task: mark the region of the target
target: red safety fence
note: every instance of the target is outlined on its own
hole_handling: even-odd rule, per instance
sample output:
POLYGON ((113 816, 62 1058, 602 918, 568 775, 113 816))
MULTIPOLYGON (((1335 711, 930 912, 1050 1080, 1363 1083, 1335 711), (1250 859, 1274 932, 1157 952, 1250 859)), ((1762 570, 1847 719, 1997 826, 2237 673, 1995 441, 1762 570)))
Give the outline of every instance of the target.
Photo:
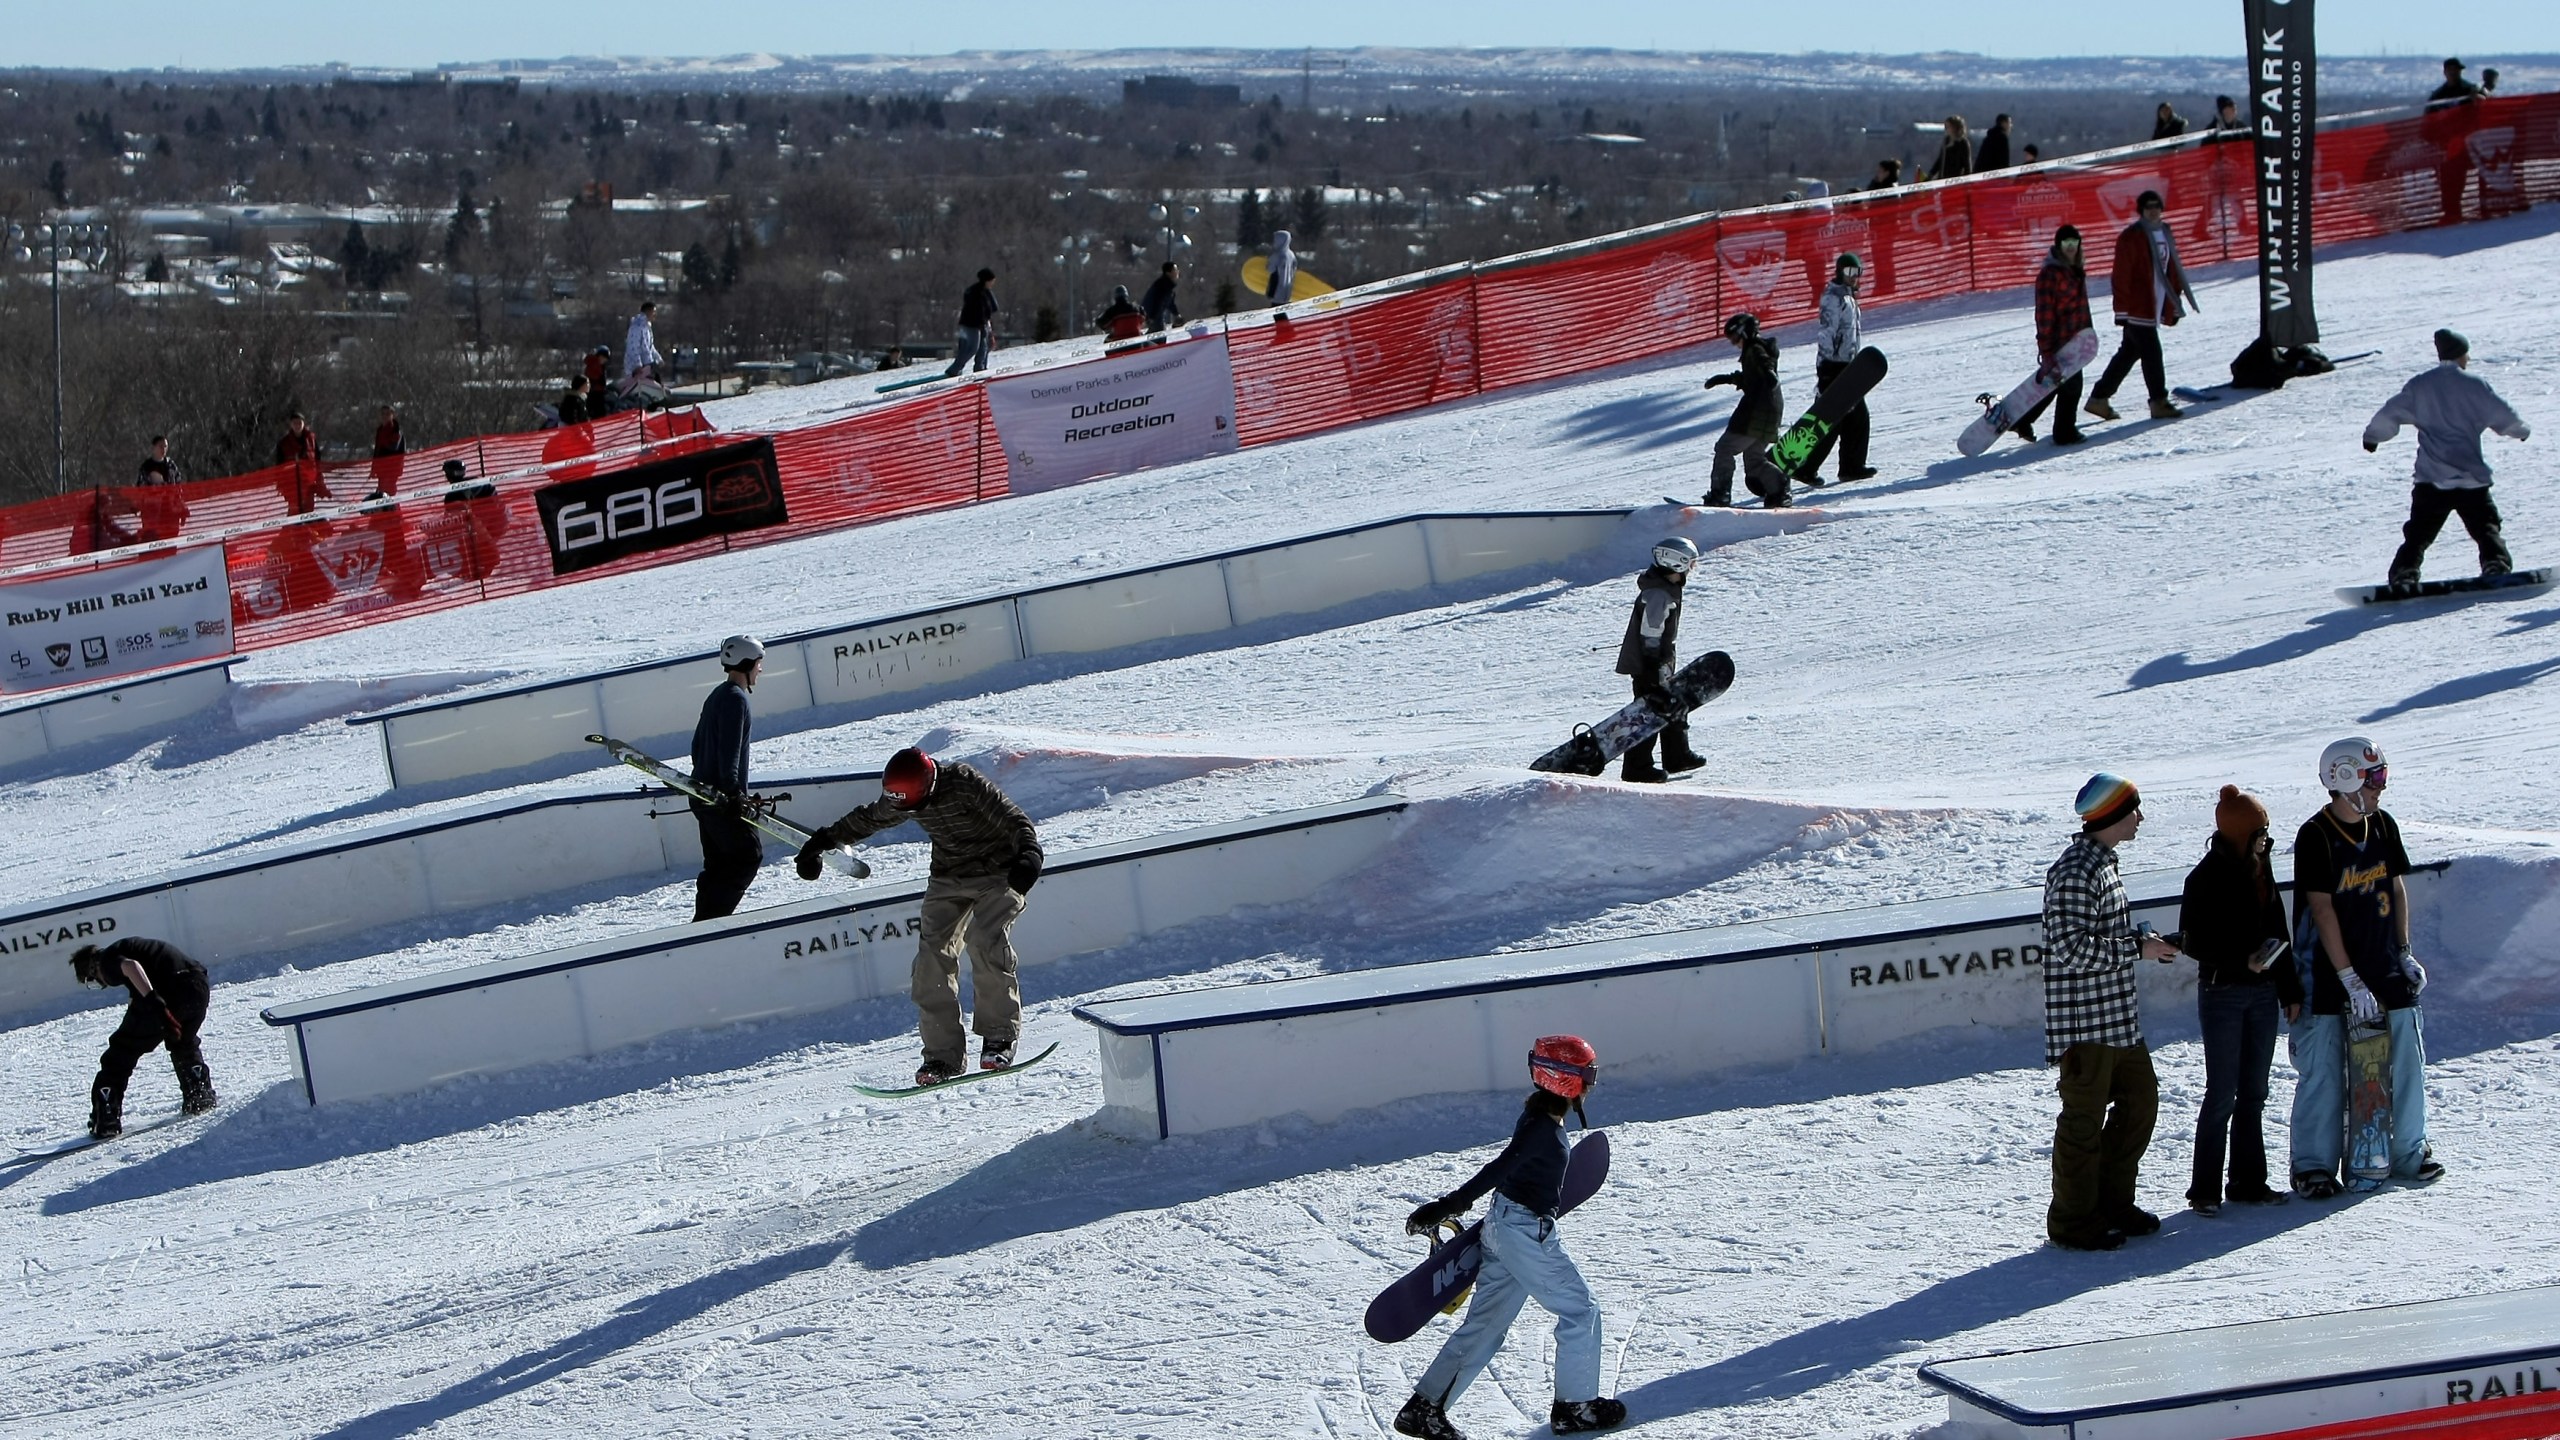
MULTIPOLYGON (((1266 445, 1512 386, 1582 373, 1717 340, 1725 315, 1748 308, 1771 327, 1810 321, 1836 255, 1854 251, 1866 261, 1868 309, 2029 286, 2058 226, 2079 226, 2092 271, 2103 275, 2141 191, 2160 190, 2183 257, 2198 265, 2251 257, 2258 224, 2252 145, 2188 139, 1938 184, 1693 219, 1347 292, 1329 308, 1293 306, 1287 325, 1250 320, 1228 330, 1240 445, 1266 445)), ((105 488, 0 511, 0 574, 126 559, 161 541, 227 542, 237 645, 243 652, 445 607, 1008 495, 1007 466, 983 385, 972 384, 772 435, 789 521, 555 577, 533 493, 545 485, 682 454, 715 442, 699 415, 614 416, 587 426, 458 442, 387 461, 276 470, 170 487, 105 488), (460 458, 475 484, 447 493, 440 471, 460 458)), ((2318 140, 2317 238, 2323 245, 2510 213, 2560 197, 2560 95, 2526 95, 2324 129, 2318 140)), ((2026 364, 2033 341, 2022 323, 2014 362, 2026 364)))
MULTIPOLYGON (((2486 1377, 2485 1382, 2455 1381, 2463 1394, 2478 1394, 2485 1387, 2492 1398, 2450 1401, 2440 1408, 2310 1427, 2260 1436, 2253 1440, 2560 1440, 2560 1392, 2530 1393, 2547 1380, 2538 1367, 2526 1366, 2511 1376, 2486 1377)), ((2560 1383, 2560 1372, 2547 1378, 2560 1383)))

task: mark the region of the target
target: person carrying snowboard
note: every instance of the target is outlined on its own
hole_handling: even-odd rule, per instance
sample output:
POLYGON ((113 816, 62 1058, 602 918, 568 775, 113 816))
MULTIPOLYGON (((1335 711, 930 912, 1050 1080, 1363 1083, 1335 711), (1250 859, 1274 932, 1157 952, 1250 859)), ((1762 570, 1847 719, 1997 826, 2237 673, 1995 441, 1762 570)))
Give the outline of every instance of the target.
POLYGON ((2145 190, 2138 198, 2138 218, 2119 234, 2114 254, 2111 278, 2115 322, 2121 330, 2119 347, 2087 399, 2085 412, 2105 421, 2120 418, 2109 401, 2138 361, 2148 393, 2150 418, 2171 421, 2184 415, 2169 399, 2160 330, 2175 325, 2195 302, 2165 219, 2165 201, 2158 191, 2145 190))
MULTIPOLYGON (((2037 280, 2035 290, 2035 321, 2039 366, 2049 366, 2070 341, 2093 327, 2079 232, 2075 226, 2063 225, 2058 230, 2037 280)), ((2035 438, 2033 423, 2050 407, 2058 406, 2052 442, 2059 447, 2080 444, 2086 439, 2075 423, 2085 376, 2076 371, 2062 380, 2056 390, 2029 410, 2013 428, 2018 437, 2031 444, 2035 438)))
POLYGON ((2276 1039, 2283 1021, 2299 1017, 2304 997, 2289 952, 2284 907, 2269 860, 2271 848, 2270 819, 2263 802, 2232 785, 2223 786, 2214 809, 2215 828, 2206 856, 2185 878, 2179 924, 2183 946, 2200 964, 2198 1011, 2205 1061, 2205 1088, 2197 1119, 2187 1200, 2197 1214, 2215 1215, 2223 1202, 2264 1205, 2284 1203, 2285 1193, 2269 1187, 2262 1121, 2276 1039), (2229 1184, 2222 1177, 2227 1151, 2229 1184))
POLYGON ((1789 507, 1791 483, 1787 474, 1768 459, 1767 450, 1781 432, 1784 401, 1778 373, 1778 345, 1762 334, 1756 314, 1741 312, 1726 320, 1723 333, 1740 351, 1740 368, 1705 380, 1703 389, 1732 385, 1742 393, 1714 450, 1711 489, 1704 502, 1712 506, 1732 506, 1732 482, 1736 460, 1740 460, 1746 484, 1770 508, 1789 507))
POLYGON ((1396 1432, 1422 1440, 1465 1440, 1445 1413, 1499 1351, 1525 1302, 1533 1297, 1555 1317, 1556 1359, 1550 1426, 1557 1435, 1609 1429, 1625 1419, 1624 1403, 1598 1396, 1602 1334, 1601 1312, 1561 1241, 1557 1220, 1570 1149, 1562 1124, 1568 1111, 1580 1116, 1582 1099, 1597 1078, 1596 1051, 1579 1036, 1559 1035, 1537 1039, 1528 1057, 1532 1088, 1508 1146, 1456 1192, 1416 1208, 1405 1222, 1409 1233, 1425 1235, 1465 1214, 1488 1190, 1496 1194, 1481 1231, 1483 1257, 1466 1315, 1429 1365, 1393 1422, 1396 1432))
POLYGON ((215 1108, 219 1101, 197 1041, 209 1004, 209 981, 203 966, 166 941, 130 936, 105 946, 83 945, 72 953, 69 964, 80 983, 92 989, 121 987, 128 993, 125 1016, 111 1035, 91 1087, 90 1135, 101 1140, 114 1138, 123 1132, 122 1100, 131 1075, 140 1058, 166 1043, 181 1092, 183 1114, 200 1114, 215 1108))
POLYGON ((2451 329, 2438 329, 2433 338, 2439 363, 2414 377, 2371 418, 2362 435, 2367 453, 2396 437, 2404 424, 2418 430, 2411 512, 2403 530, 2404 541, 2391 562, 2387 583, 2396 591, 2415 590, 2426 551, 2440 533, 2449 514, 2459 514, 2478 549, 2483 579, 2510 574, 2512 561, 2502 535, 2502 520, 2489 492, 2493 477, 2482 451, 2481 432, 2489 430, 2522 443, 2532 430, 2486 383, 2468 374, 2469 341, 2451 329))
MULTIPOLYGON (((1820 298, 1817 355, 1817 391, 1826 389, 1848 370, 1862 347, 1862 317, 1857 299, 1863 276, 1863 264, 1855 253, 1844 253, 1836 258, 1834 277, 1820 298)), ((1863 398, 1824 436, 1801 470, 1807 485, 1820 486, 1819 470, 1837 443, 1840 450, 1839 480, 1845 481, 1872 478, 1877 472, 1867 464, 1871 416, 1863 398)))
POLYGON ((727 798, 717 807, 692 798, 687 803, 697 821, 705 865, 697 879, 696 922, 733 915, 763 861, 762 840, 747 819, 749 756, 752 722, 749 696, 760 675, 765 648, 752 636, 736 635, 724 640, 719 654, 725 680, 705 697, 691 744, 691 779, 727 798))
POLYGON ((1267 261, 1265 299, 1272 308, 1284 307, 1292 298, 1297 269, 1297 257, 1292 247, 1292 232, 1286 229, 1278 229, 1272 232, 1267 261))
MULTIPOLYGON (((1676 646, 1685 582, 1697 562, 1699 551, 1686 537, 1668 537, 1653 547, 1650 566, 1637 577, 1638 591, 1622 639, 1615 672, 1630 678, 1635 696, 1666 716, 1680 712, 1668 688, 1677 670, 1676 646)), ((1622 780, 1638 783, 1663 783, 1669 775, 1698 768, 1704 761, 1691 747, 1685 715, 1629 748, 1622 758, 1622 780), (1658 766, 1654 757, 1657 737, 1661 740, 1663 761, 1658 766)))
POLYGON ((1021 1023, 1021 1002, 1010 932, 1043 868, 1046 857, 1030 818, 981 773, 960 762, 941 763, 911 746, 892 756, 882 776, 882 796, 814 833, 797 857, 797 872, 808 881, 820 877, 825 851, 854 843, 913 819, 932 841, 929 877, 922 905, 918 952, 911 973, 911 996, 918 1007, 924 1058, 915 1080, 920 1087, 939 1084, 963 1073, 967 1038, 961 1022, 957 960, 965 929, 976 999, 974 1027, 981 1040, 980 1069, 999 1070, 1012 1065, 1021 1023))
POLYGON ((2427 975, 2412 953, 2405 876, 2411 868, 2395 821, 2378 803, 2387 782, 2387 763, 2374 743, 2359 735, 2334 742, 2323 751, 2318 768, 2330 801, 2298 829, 2294 852, 2294 952, 2308 981, 2309 1011, 2291 1030, 2289 1049, 2298 1076, 2291 1119, 2292 1189, 2309 1199, 2328 1199, 2339 1193, 2346 1110, 2346 1029, 2349 1018, 2366 1024, 2387 1016, 2390 1049, 2391 1171, 2396 1179, 2432 1182, 2444 1173, 2426 1144, 2423 1027, 2418 1003, 2427 975))

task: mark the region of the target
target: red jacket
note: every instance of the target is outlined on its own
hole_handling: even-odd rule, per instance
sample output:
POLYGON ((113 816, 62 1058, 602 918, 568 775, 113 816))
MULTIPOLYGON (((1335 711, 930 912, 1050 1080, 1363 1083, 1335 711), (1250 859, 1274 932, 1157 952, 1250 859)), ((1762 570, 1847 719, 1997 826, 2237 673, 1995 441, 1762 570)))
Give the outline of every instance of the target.
POLYGON ((2039 361, 2051 360, 2075 336, 2094 327, 2084 270, 2076 265, 2068 265, 2050 254, 2037 278, 2035 293, 2035 318, 2039 361))
POLYGON ((2128 319, 2146 324, 2175 325, 2184 312, 2181 296, 2191 288, 2172 249, 2168 265, 2170 295, 2164 308, 2155 292, 2152 245, 2139 220, 2121 232, 2116 246, 2111 281, 2114 314, 2120 323, 2128 319))

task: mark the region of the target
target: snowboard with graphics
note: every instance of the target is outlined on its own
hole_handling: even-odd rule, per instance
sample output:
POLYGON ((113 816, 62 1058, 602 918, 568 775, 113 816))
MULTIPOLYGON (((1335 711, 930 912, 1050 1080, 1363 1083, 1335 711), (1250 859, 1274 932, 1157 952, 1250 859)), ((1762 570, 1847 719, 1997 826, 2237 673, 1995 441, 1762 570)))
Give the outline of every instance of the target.
MULTIPOLYGON (((616 759, 648 775, 681 794, 717 809, 727 803, 715 793, 695 783, 690 777, 626 743, 598 734, 589 734, 585 740, 603 747, 616 759)), ((759 804, 754 796, 738 817, 757 830, 797 850, 810 840, 811 832, 774 812, 770 804, 759 804)), ((852 879, 866 878, 871 868, 848 848, 839 846, 824 853, 823 859, 828 869, 852 879)))
POLYGON ((2075 335, 2050 362, 2044 363, 2003 398, 1994 403, 1987 393, 1976 398, 1986 409, 1958 438, 1959 451, 1967 456, 1977 456, 1988 450, 2001 434, 2015 427, 2023 416, 2058 390, 2064 381, 2083 370, 2094 359, 2101 345, 2094 328, 2075 335))
POLYGON ((1824 442, 1888 371, 1887 359, 1879 349, 1868 347, 1859 350, 1846 369, 1820 391, 1813 406, 1771 446, 1768 458, 1798 484, 1811 484, 1811 462, 1824 442))
POLYGON ((2367 1024, 2349 1020, 2346 1033, 2346 1061, 2348 1098, 2346 1170, 2349 1190, 2371 1191, 2391 1177, 2392 1100, 2390 1086, 2390 1038, 2386 1016, 2367 1024))
POLYGON ((1570 739, 1531 763, 1532 770, 1597 775, 1627 750, 1671 724, 1685 719, 1689 712, 1717 698, 1729 688, 1736 672, 1728 654, 1715 650, 1678 670, 1667 687, 1674 700, 1673 713, 1665 713, 1643 699, 1633 700, 1596 726, 1581 728, 1570 739))
MULTIPOLYGON (((1364 1312, 1364 1329, 1374 1340, 1396 1344, 1420 1331, 1435 1314, 1451 1313, 1466 1300, 1482 1264, 1482 1220, 1462 1227, 1452 1226, 1456 1233, 1435 1243, 1426 1260, 1377 1295, 1364 1312)), ((1599 1190, 1608 1173, 1610 1153, 1606 1131, 1590 1131, 1572 1146, 1560 1196, 1559 1214, 1568 1213, 1599 1190)))

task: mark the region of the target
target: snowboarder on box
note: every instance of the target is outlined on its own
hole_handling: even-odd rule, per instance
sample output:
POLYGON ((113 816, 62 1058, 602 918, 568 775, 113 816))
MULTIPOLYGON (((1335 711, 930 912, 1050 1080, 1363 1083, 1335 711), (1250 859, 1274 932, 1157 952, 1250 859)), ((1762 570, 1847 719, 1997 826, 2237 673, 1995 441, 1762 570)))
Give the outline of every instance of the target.
MULTIPOLYGON (((1816 368, 1818 394, 1847 371, 1862 347, 1862 318, 1858 301, 1864 264, 1854 252, 1836 257, 1833 278, 1820 297, 1816 368)), ((1819 444, 1800 472, 1808 484, 1820 486, 1818 471, 1837 443, 1840 453, 1839 479, 1847 481, 1869 478, 1878 473, 1867 464, 1871 416, 1863 398, 1819 444)))
POLYGON ((2160 421, 2183 418, 2169 397, 2161 344, 2161 329, 2175 326, 2196 301, 2165 219, 2165 201, 2158 191, 2145 190, 2137 199, 2138 218, 2119 234, 2114 254, 2111 281, 2115 322, 2120 329, 2120 345, 2088 398, 2086 412, 2105 421, 2120 418, 2109 401, 2138 361, 2149 396, 2149 417, 2160 421))
POLYGON ((2367 737, 2337 740, 2323 751, 2318 768, 2330 801, 2298 830, 2294 851, 2294 953, 2308 980, 2309 1012, 2292 1027, 2288 1046, 2298 1076, 2291 1120, 2291 1187, 2306 1198, 2325 1199, 2339 1194, 2346 1111, 2346 1028, 2349 1018, 2368 1024, 2387 1016, 2390 1049, 2391 1169, 2394 1178, 2432 1182, 2444 1173, 2427 1148, 2423 1075, 2424 1049, 2419 997, 2427 976, 2412 954, 2405 879, 2410 867, 2394 818, 2378 804, 2388 778, 2384 755, 2367 737))
MULTIPOLYGON (((2036 340, 2040 366, 2049 366, 2067 343, 2093 326, 2082 254, 2082 237, 2075 226, 2060 226, 2036 282, 2035 303, 2036 340)), ((2035 438, 2033 423, 2050 407, 2058 407, 2052 442, 2058 446, 2077 445, 2086 439, 2075 423, 2086 372, 2075 372, 2063 380, 2056 390, 2022 416, 2013 431, 2030 444, 2035 438)))
POLYGON ((1499 1351, 1523 1305, 1533 1297, 1555 1317, 1556 1356, 1550 1427, 1557 1435, 1607 1429, 1624 1421, 1625 1404, 1599 1395, 1602 1316, 1576 1266, 1563 1248, 1557 1220, 1570 1149, 1562 1122, 1569 1111, 1576 1114, 1597 1073, 1595 1049, 1578 1036, 1558 1035, 1537 1039, 1528 1058, 1533 1087, 1507 1147, 1458 1190, 1416 1208, 1405 1222, 1408 1233, 1427 1234, 1465 1214, 1487 1191, 1496 1194, 1482 1229, 1483 1259, 1465 1317, 1418 1380, 1416 1388, 1393 1422, 1396 1432, 1423 1440, 1464 1440, 1445 1413, 1499 1351))
POLYGON ((976 1000, 973 1025, 981 1040, 980 1069, 999 1070, 1012 1065, 1021 1024, 1021 1002, 1010 932, 1043 868, 1046 858, 1031 820, 983 774, 962 762, 939 762, 912 746, 894 754, 882 775, 882 797, 815 832, 796 858, 803 879, 819 878, 824 851, 854 843, 913 819, 933 842, 928 883, 922 905, 918 952, 911 972, 911 995, 918 1008, 924 1057, 915 1081, 920 1087, 938 1084, 963 1073, 967 1038, 961 1023, 957 958, 965 933, 976 1000))
POLYGON ((1708 506, 1731 506, 1735 461, 1741 462, 1746 485, 1772 509, 1791 505, 1789 476, 1767 457, 1768 448, 1779 436, 1783 422, 1783 395, 1778 376, 1778 343, 1762 334, 1757 316, 1745 311, 1726 320, 1723 334, 1740 352, 1740 368, 1705 380, 1703 389, 1732 385, 1742 393, 1715 447, 1708 506))
POLYGON ((2070 1249, 2113 1250, 2129 1237, 2157 1233, 2159 1218, 2135 1204, 2138 1170, 2156 1122, 2159 1085, 2141 1030, 2134 966, 2138 958, 2172 961, 2180 953, 2171 943, 2135 926, 2118 868, 2117 847, 2135 837, 2143 819, 2137 787, 2116 775, 2100 773, 2086 782, 2074 800, 2082 831, 2047 871, 2043 907, 2046 1063, 2059 1066, 2061 1109, 2052 1150, 2052 1195, 2046 1227, 2052 1243, 2070 1249))
POLYGON ((691 747, 691 779, 725 798, 716 806, 691 798, 687 804, 697 821, 705 865, 697 880, 696 923, 733 915, 762 862, 762 842, 745 814, 753 802, 748 789, 752 717, 749 697, 760 675, 765 649, 752 635, 734 635, 723 641, 719 657, 725 678, 703 701, 691 747))
POLYGON ((92 989, 121 987, 128 993, 124 1018, 111 1035, 91 1087, 90 1135, 103 1141, 122 1134, 122 1100, 134 1068, 142 1057, 165 1043, 180 1087, 184 1114, 210 1112, 219 1102, 197 1040, 209 1005, 209 981, 203 966, 175 947, 157 939, 128 937, 104 946, 82 945, 70 956, 70 965, 79 982, 92 989))
POLYGON ((2216 1215, 2223 1203, 2282 1204, 2286 1194, 2269 1186, 2262 1120, 2275 1044, 2282 1022, 2299 1018, 2304 997, 2289 953, 2284 906, 2272 872, 2270 818, 2263 802, 2233 785, 2224 785, 2214 808, 2215 829, 2206 855, 2185 880, 2179 924, 2183 947, 2200 965, 2198 1011, 2205 1058, 2205 1088, 2196 1123, 2188 1203, 2200 1215, 2216 1215), (2229 1185, 2222 1174, 2227 1153, 2229 1185))
MULTIPOLYGON (((1686 579, 1697 562, 1699 551, 1686 537, 1668 537, 1653 547, 1650 566, 1637 577, 1638 592, 1625 628, 1615 670, 1631 679, 1634 695, 1667 715, 1677 711, 1667 687, 1678 670, 1676 647, 1686 579)), ((1704 760, 1692 750, 1685 716, 1626 750, 1622 762, 1622 779, 1638 783, 1663 783, 1670 774, 1697 769, 1704 760), (1655 763, 1656 738, 1662 744, 1662 763, 1655 763)))
POLYGON ((2411 512, 2386 580, 2394 590, 2415 591, 2425 554, 2450 515, 2459 514, 2478 550, 2483 579, 2510 574, 2512 561, 2502 536, 2502 519, 2489 493, 2493 477, 2482 451, 2481 432, 2489 430, 2521 442, 2531 437, 2531 428, 2484 382, 2468 374, 2469 341, 2451 329, 2439 329, 2433 336, 2438 363, 2413 378, 2375 413, 2363 432, 2364 449, 2372 453, 2408 424, 2418 431, 2411 512))

